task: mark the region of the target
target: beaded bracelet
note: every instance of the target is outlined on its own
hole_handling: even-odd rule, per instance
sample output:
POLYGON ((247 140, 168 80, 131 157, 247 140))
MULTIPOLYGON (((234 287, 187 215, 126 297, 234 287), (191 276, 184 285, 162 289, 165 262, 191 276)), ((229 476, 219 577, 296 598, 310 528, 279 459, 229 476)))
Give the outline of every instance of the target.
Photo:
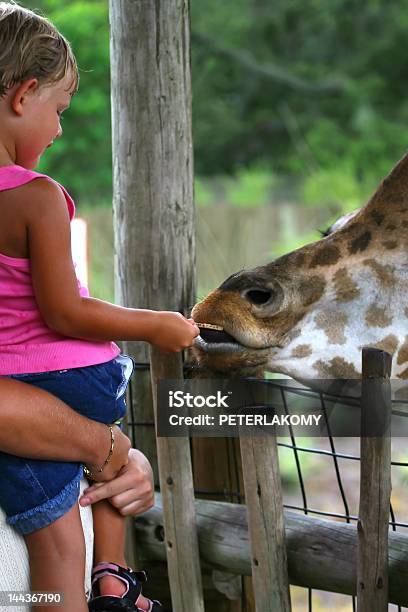
POLYGON ((115 438, 113 429, 112 425, 107 425, 110 431, 111 439, 111 444, 109 452, 107 457, 104 463, 101 468, 93 472, 90 470, 85 466, 83 467, 84 475, 89 479, 94 480, 95 476, 95 474, 97 474, 101 473, 108 463, 110 462, 112 454, 113 454, 115 438))

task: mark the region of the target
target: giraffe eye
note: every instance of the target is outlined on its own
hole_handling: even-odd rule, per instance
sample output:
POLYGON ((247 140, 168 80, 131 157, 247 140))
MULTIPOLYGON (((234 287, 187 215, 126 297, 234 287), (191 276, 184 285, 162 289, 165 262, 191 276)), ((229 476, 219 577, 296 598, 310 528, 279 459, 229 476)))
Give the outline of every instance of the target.
POLYGON ((248 289, 250 290, 245 291, 243 295, 248 301, 257 306, 264 305, 269 302, 274 294, 272 291, 268 290, 252 289, 248 289))
POLYGON ((261 281, 261 282, 249 285, 249 286, 241 291, 241 297, 250 304, 256 313, 256 317, 266 317, 273 316, 281 307, 283 303, 283 289, 276 281, 265 283, 261 281))

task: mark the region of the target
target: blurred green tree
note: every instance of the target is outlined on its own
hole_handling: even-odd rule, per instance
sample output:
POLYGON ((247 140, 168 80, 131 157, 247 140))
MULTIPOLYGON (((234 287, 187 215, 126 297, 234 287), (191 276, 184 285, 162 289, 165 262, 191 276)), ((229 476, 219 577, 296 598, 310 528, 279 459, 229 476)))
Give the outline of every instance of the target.
POLYGON ((45 155, 41 163, 41 168, 63 183, 80 203, 83 198, 88 204, 110 199, 112 181, 111 158, 110 105, 109 38, 108 3, 100 0, 22 0, 21 4, 28 8, 35 9, 52 21, 71 43, 78 61, 80 73, 80 89, 72 101, 70 109, 63 114, 62 123, 64 134, 45 155))
POLYGON ((196 0, 192 5, 193 113, 197 171, 202 174, 234 172, 238 166, 266 160, 274 169, 287 173, 308 175, 341 164, 346 158, 359 179, 365 172, 380 177, 406 148, 408 105, 406 96, 408 69, 405 35, 408 25, 408 15, 404 0, 369 0, 364 3, 353 0, 310 0, 306 3, 299 0, 237 0, 221 3, 216 0, 196 0))

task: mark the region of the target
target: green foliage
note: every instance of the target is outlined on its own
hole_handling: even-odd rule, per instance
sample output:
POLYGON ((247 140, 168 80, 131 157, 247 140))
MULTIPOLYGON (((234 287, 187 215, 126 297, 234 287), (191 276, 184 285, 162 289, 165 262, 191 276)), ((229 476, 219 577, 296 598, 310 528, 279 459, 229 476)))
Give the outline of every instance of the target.
POLYGON ((307 244, 313 243, 322 237, 317 229, 313 232, 301 233, 288 239, 283 240, 278 242, 273 245, 273 250, 271 253, 271 259, 277 258, 285 254, 293 251, 307 244))
POLYGON ((224 176, 212 177, 208 179, 201 177, 195 179, 195 199, 198 206, 202 206, 215 205, 220 202, 224 202, 237 207, 246 208, 265 205, 271 202, 271 194, 276 181, 274 176, 268 169, 258 168, 243 168, 239 169, 234 177, 228 176, 224 176))
POLYGON ((318 170, 306 178, 302 187, 302 195, 301 200, 308 204, 327 206, 333 206, 339 211, 338 215, 347 213, 358 208, 366 202, 377 181, 373 184, 368 180, 358 180, 354 169, 347 162, 331 168, 318 170))
POLYGON ((74 196, 78 203, 83 199, 95 202, 110 193, 112 182, 111 157, 109 52, 108 4, 99 0, 24 0, 20 3, 30 9, 38 9, 54 23, 71 43, 78 62, 80 74, 80 89, 72 101, 70 109, 65 112, 62 119, 64 134, 44 156, 39 168, 63 183, 74 196))
POLYGON ((246 207, 264 205, 270 201, 270 197, 273 181, 271 173, 266 170, 248 169, 239 169, 234 179, 229 179, 227 185, 226 201, 236 206, 242 207, 246 207))
POLYGON ((196 176, 194 185, 195 195, 195 201, 198 206, 207 206, 213 204, 213 194, 206 181, 196 176))
POLYGON ((319 0, 303 3, 298 0, 278 0, 272 4, 267 0, 218 3, 214 0, 196 0, 192 5, 193 112, 197 171, 204 174, 230 172, 263 160, 279 171, 306 176, 311 172, 336 167, 345 160, 350 160, 351 171, 367 180, 374 175, 377 181, 405 151, 408 133, 405 85, 408 70, 404 52, 404 33, 408 20, 403 0, 390 3, 380 0, 363 3, 335 0, 329 3, 319 0))

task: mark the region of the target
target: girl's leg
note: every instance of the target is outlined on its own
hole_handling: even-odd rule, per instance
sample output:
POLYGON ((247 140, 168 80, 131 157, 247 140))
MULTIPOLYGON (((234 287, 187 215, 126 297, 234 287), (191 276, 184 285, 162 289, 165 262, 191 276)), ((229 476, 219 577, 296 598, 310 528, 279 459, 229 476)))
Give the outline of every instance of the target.
MULTIPOLYGON (((92 505, 94 529, 94 565, 100 562, 105 561, 116 563, 119 565, 127 567, 126 559, 124 555, 125 545, 125 518, 106 500, 102 500, 92 505)), ((104 576, 99 581, 99 586, 101 595, 113 595, 120 596, 124 593, 125 589, 123 582, 116 578, 111 576, 104 576)), ((149 600, 141 596, 138 602, 138 608, 145 610, 149 610, 149 600)))
POLYGON ((38 605, 33 608, 38 612, 74 612, 88 612, 88 607, 84 590, 85 562, 85 544, 78 505, 76 503, 72 509, 53 523, 30 534, 24 535, 29 555, 30 569, 30 586, 32 591, 61 591, 64 595, 63 605, 53 606, 46 606, 38 605))

